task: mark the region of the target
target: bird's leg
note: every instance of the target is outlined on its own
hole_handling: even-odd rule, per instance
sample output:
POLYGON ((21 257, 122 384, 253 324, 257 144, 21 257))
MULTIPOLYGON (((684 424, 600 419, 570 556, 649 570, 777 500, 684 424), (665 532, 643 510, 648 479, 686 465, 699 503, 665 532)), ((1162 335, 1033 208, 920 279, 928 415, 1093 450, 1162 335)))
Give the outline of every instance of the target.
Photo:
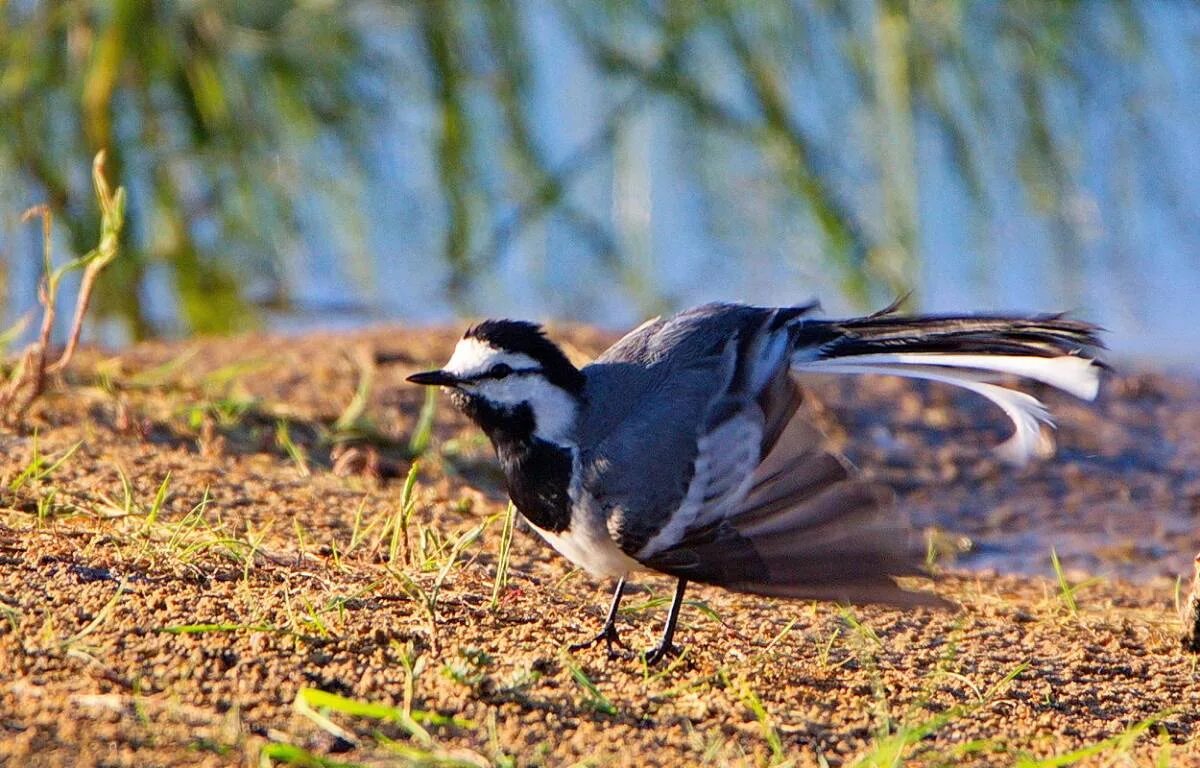
POLYGON ((681 649, 672 643, 687 584, 687 579, 679 579, 663 633, 659 644, 645 653, 645 657, 647 665, 653 665, 670 656, 678 655, 681 649))
POLYGON ((613 644, 623 648, 628 647, 620 640, 615 624, 626 581, 623 576, 617 583, 609 610, 601 630, 596 636, 589 640, 570 645, 569 650, 573 652, 587 648, 603 640, 606 644, 610 655, 614 655, 613 644))

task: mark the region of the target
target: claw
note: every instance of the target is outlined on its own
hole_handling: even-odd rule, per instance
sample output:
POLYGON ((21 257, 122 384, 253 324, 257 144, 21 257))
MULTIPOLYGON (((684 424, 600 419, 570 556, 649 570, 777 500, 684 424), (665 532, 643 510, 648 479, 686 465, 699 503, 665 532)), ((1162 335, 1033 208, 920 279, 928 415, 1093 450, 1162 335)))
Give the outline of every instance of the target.
POLYGON ((665 644, 660 644, 646 651, 644 655, 648 666, 653 666, 668 658, 678 657, 682 652, 682 647, 670 643, 665 644))
POLYGON ((628 650, 628 646, 622 641, 616 628, 615 624, 605 624, 601 631, 594 637, 588 640, 572 644, 567 647, 569 651, 574 652, 586 649, 603 640, 606 644, 608 653, 611 659, 619 655, 614 649, 614 645, 624 649, 628 650))

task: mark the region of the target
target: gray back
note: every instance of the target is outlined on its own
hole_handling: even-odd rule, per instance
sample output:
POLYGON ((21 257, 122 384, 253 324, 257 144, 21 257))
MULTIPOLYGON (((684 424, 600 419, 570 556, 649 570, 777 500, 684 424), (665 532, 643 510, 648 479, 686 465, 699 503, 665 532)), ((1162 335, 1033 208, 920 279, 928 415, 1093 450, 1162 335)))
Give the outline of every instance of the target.
POLYGON ((609 522, 610 533, 625 552, 634 553, 663 526, 685 496, 692 474, 700 431, 708 423, 710 410, 723 396, 730 376, 728 355, 735 351, 730 342, 742 333, 756 330, 772 310, 738 305, 705 305, 670 318, 650 322, 628 335, 584 369, 587 401, 579 427, 583 488, 597 501, 609 522))

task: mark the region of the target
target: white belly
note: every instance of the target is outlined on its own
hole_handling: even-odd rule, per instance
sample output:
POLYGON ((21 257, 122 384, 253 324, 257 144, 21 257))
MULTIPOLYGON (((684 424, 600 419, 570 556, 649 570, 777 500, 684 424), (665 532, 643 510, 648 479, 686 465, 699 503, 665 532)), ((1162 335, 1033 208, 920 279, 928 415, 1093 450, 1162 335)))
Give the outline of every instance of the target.
POLYGON ((604 528, 587 522, 585 515, 573 514, 570 527, 565 531, 558 533, 550 532, 531 525, 554 549, 571 562, 597 577, 621 578, 643 566, 620 550, 604 528))

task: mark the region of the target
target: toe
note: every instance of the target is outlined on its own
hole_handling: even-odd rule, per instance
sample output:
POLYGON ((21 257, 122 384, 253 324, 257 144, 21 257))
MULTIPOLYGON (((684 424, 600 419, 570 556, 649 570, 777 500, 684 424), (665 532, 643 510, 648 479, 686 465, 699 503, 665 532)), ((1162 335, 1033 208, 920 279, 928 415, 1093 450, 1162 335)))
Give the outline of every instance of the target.
POLYGON ((655 665, 667 658, 676 657, 682 652, 682 648, 673 644, 664 646, 660 645, 652 648, 645 652, 646 663, 651 666, 655 665))

